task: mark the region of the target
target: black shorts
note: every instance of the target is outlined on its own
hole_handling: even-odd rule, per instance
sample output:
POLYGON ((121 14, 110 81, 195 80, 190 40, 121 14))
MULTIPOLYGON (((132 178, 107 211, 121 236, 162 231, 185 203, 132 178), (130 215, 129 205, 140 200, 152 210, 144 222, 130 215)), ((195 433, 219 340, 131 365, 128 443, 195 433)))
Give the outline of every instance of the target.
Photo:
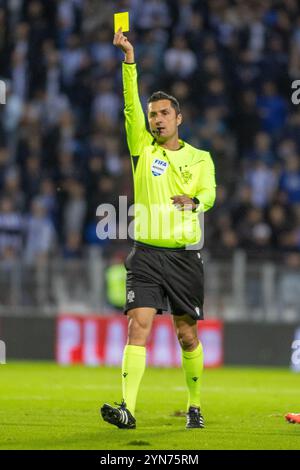
POLYGON ((203 320, 204 281, 203 270, 203 261, 199 250, 169 249, 157 248, 140 244, 136 242, 125 261, 125 266, 127 271, 126 290, 126 304, 124 312, 126 314, 128 310, 140 307, 154 307, 160 315, 164 311, 170 310, 172 314, 180 316, 187 314, 196 320, 203 320))

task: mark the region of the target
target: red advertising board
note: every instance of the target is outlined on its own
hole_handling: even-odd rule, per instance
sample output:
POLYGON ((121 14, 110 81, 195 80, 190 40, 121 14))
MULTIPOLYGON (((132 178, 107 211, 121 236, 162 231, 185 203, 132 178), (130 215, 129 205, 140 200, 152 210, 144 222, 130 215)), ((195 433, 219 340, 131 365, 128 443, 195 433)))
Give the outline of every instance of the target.
MULTIPOLYGON (((59 364, 74 364, 78 363, 89 365, 121 365, 123 351, 127 338, 127 318, 121 315, 105 317, 93 315, 89 316, 82 316, 67 314, 58 316, 57 329, 56 359, 59 364)), ((181 350, 175 334, 171 317, 162 317, 156 316, 147 346, 147 364, 152 366, 165 367, 181 367, 181 350)), ((199 337, 203 345, 204 353, 204 362, 206 367, 217 367, 223 364, 223 326, 221 320, 205 320, 198 323, 199 337)))

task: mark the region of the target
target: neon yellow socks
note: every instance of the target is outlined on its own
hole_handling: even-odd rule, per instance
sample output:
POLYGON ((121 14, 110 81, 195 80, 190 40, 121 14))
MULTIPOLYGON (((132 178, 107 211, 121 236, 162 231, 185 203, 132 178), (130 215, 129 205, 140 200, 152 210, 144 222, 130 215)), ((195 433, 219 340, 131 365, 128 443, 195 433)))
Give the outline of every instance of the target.
POLYGON ((182 350, 182 365, 184 372, 187 386, 188 390, 188 398, 187 411, 190 406, 200 407, 200 401, 201 387, 203 367, 203 350, 202 345, 199 341, 199 344, 195 350, 191 352, 186 351, 182 350))
MULTIPOLYGON (((135 413, 136 401, 139 388, 145 369, 146 363, 146 348, 141 346, 126 345, 124 349, 122 365, 122 383, 123 397, 129 410, 134 417, 135 413)), ((203 350, 200 342, 194 351, 190 352, 182 350, 182 366, 184 371, 188 392, 188 399, 187 410, 190 406, 201 407, 200 400, 203 365, 203 350)))
POLYGON ((145 370, 146 362, 146 348, 142 346, 126 345, 124 349, 123 355, 122 368, 122 383, 123 397, 130 412, 134 416, 135 412, 136 400, 141 380, 143 376, 145 370))

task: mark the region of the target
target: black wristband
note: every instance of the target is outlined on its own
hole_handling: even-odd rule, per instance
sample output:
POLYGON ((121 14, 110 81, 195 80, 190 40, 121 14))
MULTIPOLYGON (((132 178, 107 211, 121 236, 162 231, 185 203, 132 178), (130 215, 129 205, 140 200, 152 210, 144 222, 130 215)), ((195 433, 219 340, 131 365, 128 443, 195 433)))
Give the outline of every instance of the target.
POLYGON ((200 203, 200 201, 195 197, 191 199, 193 200, 192 201, 196 204, 196 208, 192 210, 194 211, 191 212, 195 212, 197 208, 200 203))

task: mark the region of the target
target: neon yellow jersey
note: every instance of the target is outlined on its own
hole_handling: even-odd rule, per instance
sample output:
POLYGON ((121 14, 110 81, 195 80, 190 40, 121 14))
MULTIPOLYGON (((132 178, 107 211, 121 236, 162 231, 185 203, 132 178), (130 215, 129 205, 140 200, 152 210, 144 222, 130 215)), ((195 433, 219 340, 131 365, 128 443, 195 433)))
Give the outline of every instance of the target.
POLYGON ((143 243, 164 248, 177 248, 198 243, 201 238, 201 232, 198 213, 206 211, 213 206, 215 198, 215 174, 214 165, 209 153, 198 149, 180 140, 181 148, 176 151, 168 150, 157 144, 152 135, 147 131, 145 118, 140 101, 138 92, 136 64, 127 64, 123 62, 122 66, 125 108, 125 125, 128 145, 131 157, 134 183, 134 200, 135 204, 134 213, 134 239, 143 243), (200 202, 196 211, 187 210, 179 211, 172 203, 171 196, 184 194, 192 198, 196 197, 200 202))

